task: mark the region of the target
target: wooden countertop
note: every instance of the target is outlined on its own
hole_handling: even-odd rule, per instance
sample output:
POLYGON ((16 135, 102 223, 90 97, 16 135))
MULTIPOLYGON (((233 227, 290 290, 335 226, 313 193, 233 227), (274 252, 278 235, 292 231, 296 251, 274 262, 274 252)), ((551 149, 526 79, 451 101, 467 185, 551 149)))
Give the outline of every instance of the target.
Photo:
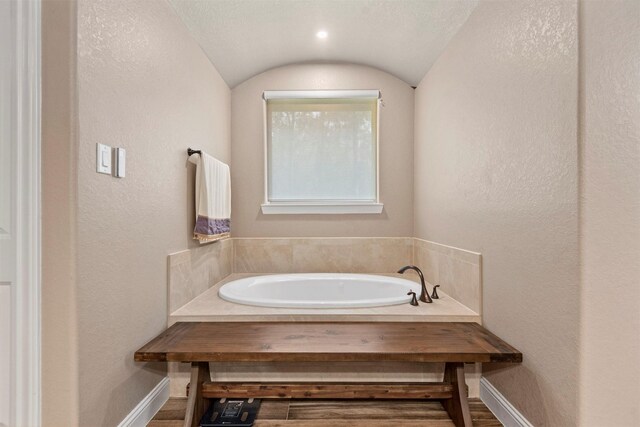
POLYGON ((169 361, 192 362, 226 361, 231 362, 288 362, 355 361, 474 362, 521 362, 523 354, 478 324, 469 322, 269 322, 178 322, 134 353, 136 361, 169 361))

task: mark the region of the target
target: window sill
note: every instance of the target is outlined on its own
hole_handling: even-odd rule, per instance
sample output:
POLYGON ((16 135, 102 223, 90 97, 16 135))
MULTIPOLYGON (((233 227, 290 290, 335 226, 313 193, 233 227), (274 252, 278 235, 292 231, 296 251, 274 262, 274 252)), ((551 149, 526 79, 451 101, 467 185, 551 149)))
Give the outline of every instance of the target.
POLYGON ((298 203, 266 203, 261 205, 263 214, 350 214, 381 214, 384 205, 381 203, 298 203))

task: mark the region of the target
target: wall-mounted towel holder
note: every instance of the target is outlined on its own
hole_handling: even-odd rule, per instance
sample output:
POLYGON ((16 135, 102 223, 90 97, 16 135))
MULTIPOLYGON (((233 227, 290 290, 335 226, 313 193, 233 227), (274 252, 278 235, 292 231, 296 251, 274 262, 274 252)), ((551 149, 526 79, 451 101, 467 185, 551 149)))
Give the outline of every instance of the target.
POLYGON ((187 151, 188 155, 189 156, 190 156, 194 154, 198 154, 201 155, 202 153, 202 151, 200 150, 194 150, 190 148, 189 147, 187 151))

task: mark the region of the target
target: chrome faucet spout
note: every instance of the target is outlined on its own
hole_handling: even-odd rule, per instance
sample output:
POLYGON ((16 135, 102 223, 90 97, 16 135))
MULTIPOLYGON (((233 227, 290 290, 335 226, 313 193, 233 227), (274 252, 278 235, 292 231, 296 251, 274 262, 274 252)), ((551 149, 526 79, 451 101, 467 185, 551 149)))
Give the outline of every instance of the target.
POLYGON ((396 273, 402 274, 408 270, 413 270, 419 275, 421 283, 421 292, 419 300, 428 303, 432 303, 432 300, 427 291, 424 276, 422 272, 418 267, 412 265, 408 265, 402 268, 396 273))

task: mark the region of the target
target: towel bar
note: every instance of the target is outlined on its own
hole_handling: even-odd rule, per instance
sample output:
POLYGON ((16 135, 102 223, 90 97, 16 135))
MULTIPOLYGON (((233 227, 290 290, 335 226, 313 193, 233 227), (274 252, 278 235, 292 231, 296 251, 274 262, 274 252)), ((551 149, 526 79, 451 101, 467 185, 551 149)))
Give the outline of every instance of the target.
POLYGON ((190 148, 189 147, 187 151, 188 155, 189 156, 190 156, 194 154, 202 154, 201 150, 194 150, 190 148))

